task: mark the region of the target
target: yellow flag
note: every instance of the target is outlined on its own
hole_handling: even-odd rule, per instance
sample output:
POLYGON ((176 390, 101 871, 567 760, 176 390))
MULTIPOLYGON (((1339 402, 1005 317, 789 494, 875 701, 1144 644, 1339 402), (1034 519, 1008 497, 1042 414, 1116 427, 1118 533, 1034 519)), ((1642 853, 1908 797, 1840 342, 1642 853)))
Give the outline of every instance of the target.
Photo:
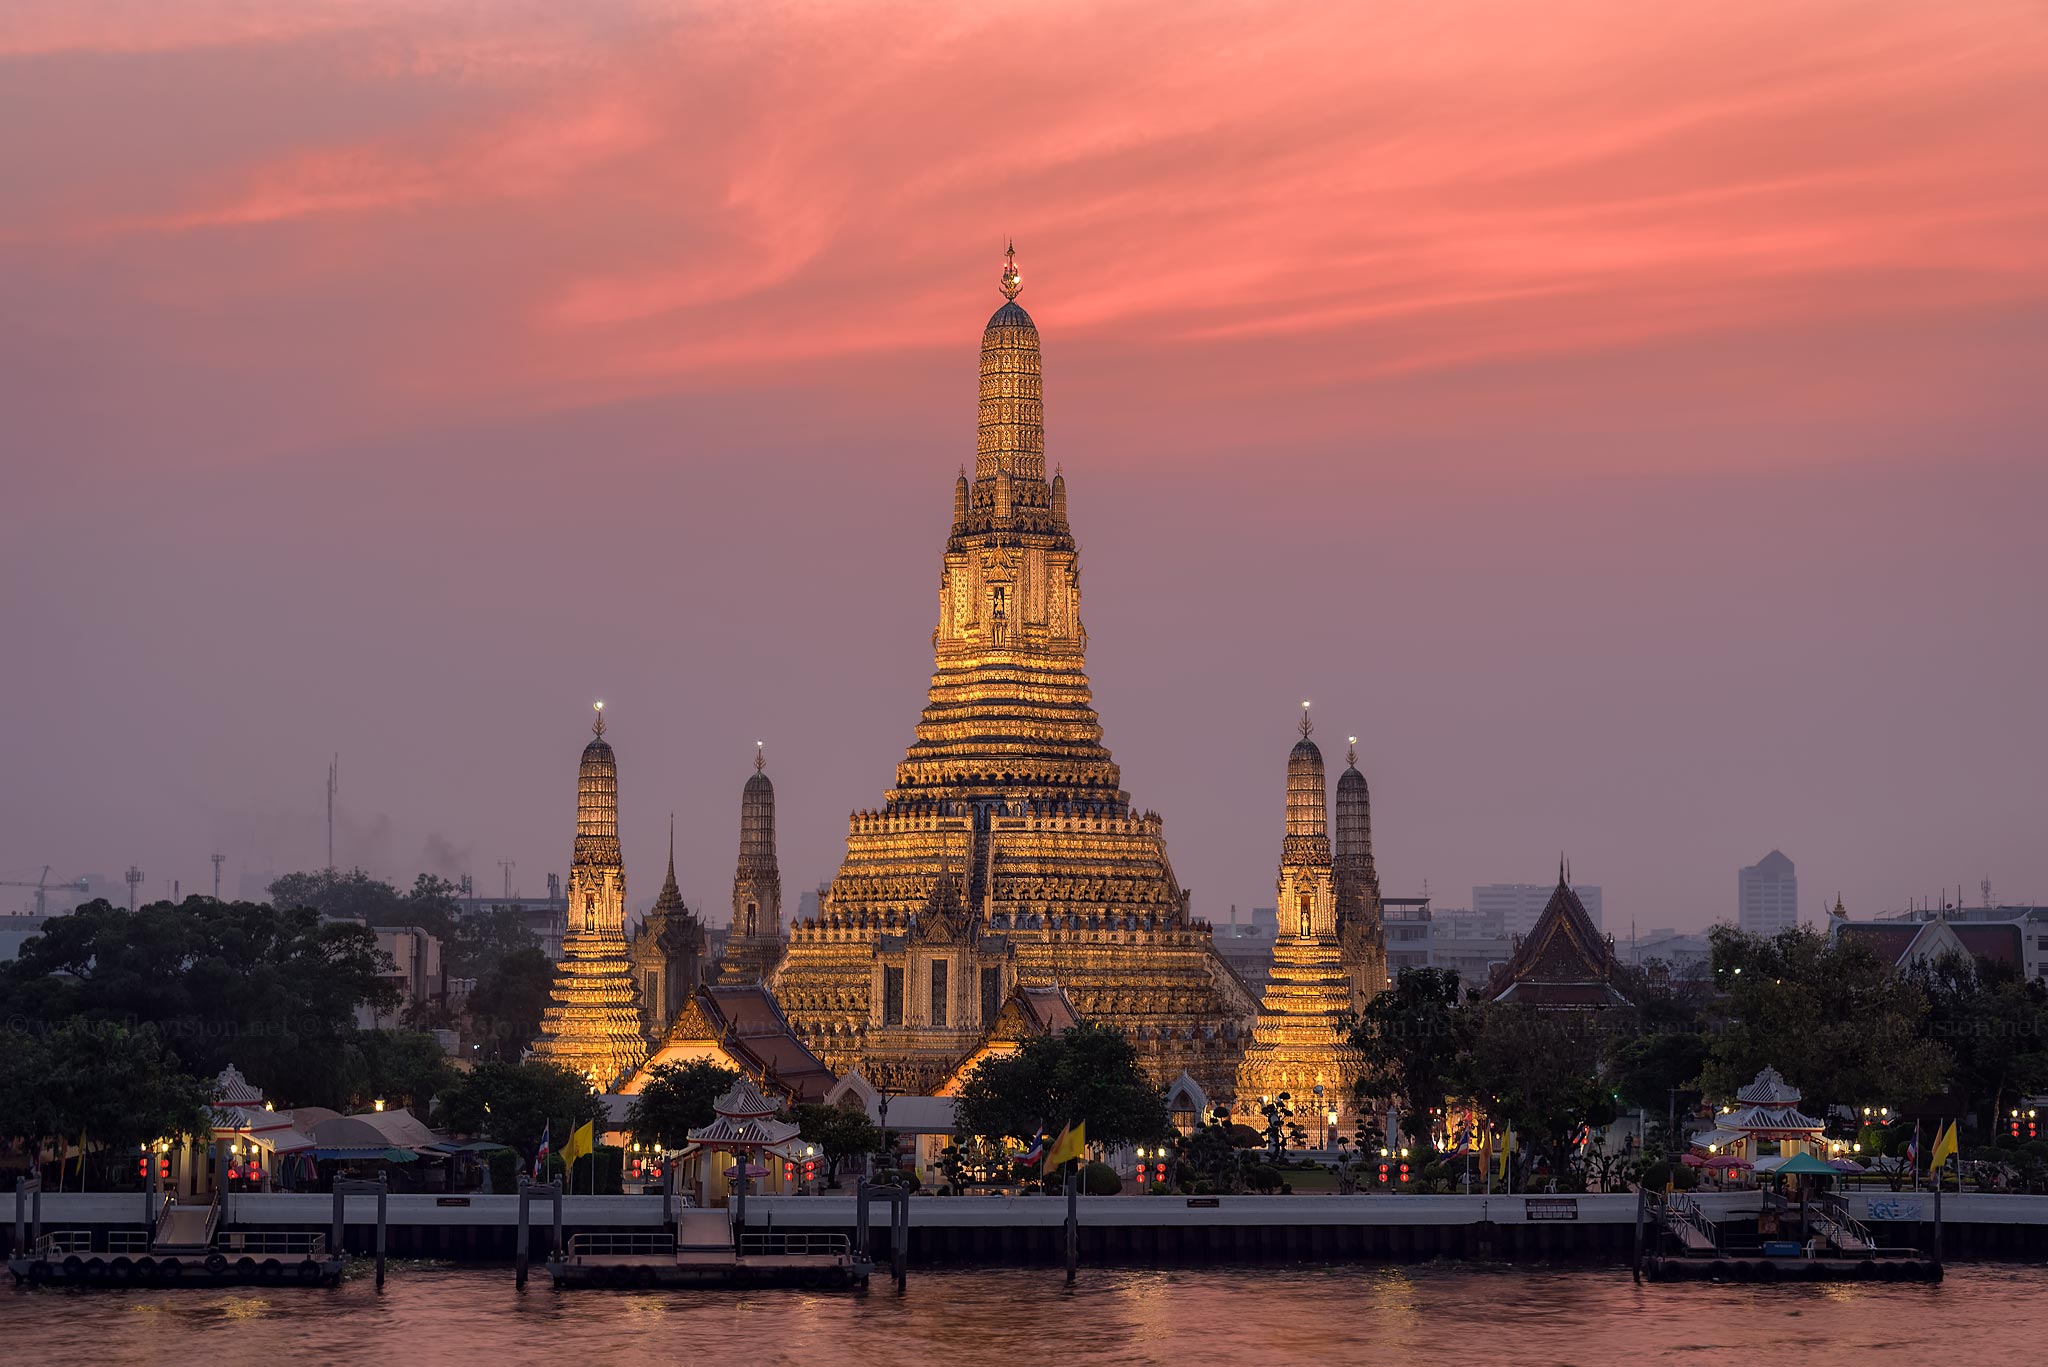
POLYGON ((593 1150, 593 1122, 585 1122, 582 1126, 576 1129, 563 1149, 562 1160, 565 1168, 572 1168, 579 1157, 590 1155, 593 1150))
POLYGON ((1957 1154, 1958 1148, 1955 1122, 1951 1121, 1938 1137, 1932 1149, 1930 1157, 1930 1169, 1939 1169, 1946 1159, 1957 1154))
POLYGON ((1045 1161, 1048 1171, 1071 1159, 1081 1159, 1085 1148, 1085 1122, 1078 1122, 1064 1128, 1047 1153, 1045 1161))

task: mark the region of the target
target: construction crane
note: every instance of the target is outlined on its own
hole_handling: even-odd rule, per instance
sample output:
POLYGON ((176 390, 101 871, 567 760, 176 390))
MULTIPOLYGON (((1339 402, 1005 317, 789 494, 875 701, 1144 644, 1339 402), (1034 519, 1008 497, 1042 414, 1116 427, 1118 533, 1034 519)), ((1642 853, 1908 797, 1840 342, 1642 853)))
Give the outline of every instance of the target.
POLYGON ((17 880, 0 880, 0 886, 33 888, 35 892, 35 914, 39 916, 47 915, 47 893, 52 892, 75 892, 82 895, 88 891, 87 881, 82 878, 74 881, 54 883, 48 883, 49 866, 43 866, 39 878, 34 883, 17 880))

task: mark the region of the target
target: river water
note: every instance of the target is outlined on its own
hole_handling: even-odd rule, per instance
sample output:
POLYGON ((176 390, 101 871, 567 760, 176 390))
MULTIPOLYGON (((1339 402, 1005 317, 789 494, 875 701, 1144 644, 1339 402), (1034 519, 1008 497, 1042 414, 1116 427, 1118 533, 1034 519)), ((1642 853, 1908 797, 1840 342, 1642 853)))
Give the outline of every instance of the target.
POLYGON ((365 1274, 326 1290, 0 1291, 0 1340, 7 1360, 40 1366, 171 1363, 184 1367, 289 1362, 585 1367, 646 1363, 844 1364, 848 1367, 978 1367, 982 1364, 1214 1364, 1435 1367, 1456 1363, 1574 1364, 1906 1362, 1933 1367, 2048 1361, 2048 1268, 1993 1265, 1954 1266, 1943 1285, 1633 1285, 1625 1269, 1347 1266, 1297 1269, 1084 1270, 1071 1290, 1055 1268, 914 1272, 902 1297, 881 1278, 870 1293, 618 1291, 556 1293, 540 1271, 524 1293, 513 1288, 511 1270, 394 1265, 381 1296, 365 1274))

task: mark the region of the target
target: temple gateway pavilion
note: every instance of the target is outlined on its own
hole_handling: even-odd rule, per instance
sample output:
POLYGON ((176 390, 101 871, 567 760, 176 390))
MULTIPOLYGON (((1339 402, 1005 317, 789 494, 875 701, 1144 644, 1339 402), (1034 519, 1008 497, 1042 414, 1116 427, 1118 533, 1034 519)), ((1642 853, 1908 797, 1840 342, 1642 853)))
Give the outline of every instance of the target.
POLYGON ((834 1069, 897 1092, 934 1093, 983 1039, 1016 987, 1059 988, 1081 1018, 1122 1026, 1163 1088, 1185 1071, 1214 1099, 1233 1094, 1243 1031, 1257 1011, 1249 990, 1221 959, 1172 872, 1159 815, 1133 809, 1091 703, 1079 602, 1079 565, 1063 476, 1046 477, 1038 329, 1016 299, 1022 284, 1011 252, 1000 283, 1004 299, 981 337, 979 426, 974 479, 957 479, 939 589, 934 671, 921 721, 880 808, 852 815, 845 858, 812 920, 794 925, 769 985, 799 1036, 834 1069))

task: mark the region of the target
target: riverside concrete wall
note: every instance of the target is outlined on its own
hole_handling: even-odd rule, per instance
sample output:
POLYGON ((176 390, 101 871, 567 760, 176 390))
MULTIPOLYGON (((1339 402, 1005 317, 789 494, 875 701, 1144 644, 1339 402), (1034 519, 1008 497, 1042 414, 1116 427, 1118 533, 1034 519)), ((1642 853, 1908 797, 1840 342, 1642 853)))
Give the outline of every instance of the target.
MULTIPOLYGON (((1370 1195, 1091 1197, 1078 1202, 1082 1257, 1090 1263, 1171 1263, 1474 1258, 1625 1261, 1632 1248, 1637 1197, 1629 1193, 1571 1197, 1370 1195)), ((911 1202, 909 1257, 918 1264, 1058 1262, 1066 1204, 1061 1197, 919 1196, 911 1202)), ((517 1196, 392 1194, 388 1204, 390 1252, 395 1256, 481 1261, 510 1260, 516 1248, 517 1196)), ((1949 1194, 1943 1197, 1944 1251, 1950 1257, 2048 1258, 2048 1197, 1949 1194)), ((852 1232, 855 1198, 846 1192, 807 1196, 754 1197, 748 1201, 749 1228, 852 1232)), ((334 1210, 330 1195, 279 1193, 233 1195, 227 1221, 234 1228, 327 1230, 334 1210)), ((1933 1195, 1873 1192, 1851 1195, 1851 1206, 1885 1242, 1929 1248, 1932 1243, 1933 1195)), ((43 1198, 43 1228, 136 1228, 144 1216, 140 1193, 46 1193, 43 1198)), ((568 1196, 562 1201, 565 1232, 652 1230, 662 1226, 660 1196, 568 1196)), ((1753 1219, 1761 1201, 1755 1192, 1703 1193, 1701 1203, 1713 1220, 1739 1225, 1753 1219)), ((347 1198, 345 1244, 358 1252, 372 1247, 375 1198, 351 1197, 347 1198)), ((532 1206, 531 1252, 543 1256, 551 1239, 551 1210, 542 1202, 532 1206)), ((0 1197, 0 1244, 13 1245, 12 1200, 0 1197)), ((886 1241, 886 1215, 878 1207, 876 1239, 886 1241)))

